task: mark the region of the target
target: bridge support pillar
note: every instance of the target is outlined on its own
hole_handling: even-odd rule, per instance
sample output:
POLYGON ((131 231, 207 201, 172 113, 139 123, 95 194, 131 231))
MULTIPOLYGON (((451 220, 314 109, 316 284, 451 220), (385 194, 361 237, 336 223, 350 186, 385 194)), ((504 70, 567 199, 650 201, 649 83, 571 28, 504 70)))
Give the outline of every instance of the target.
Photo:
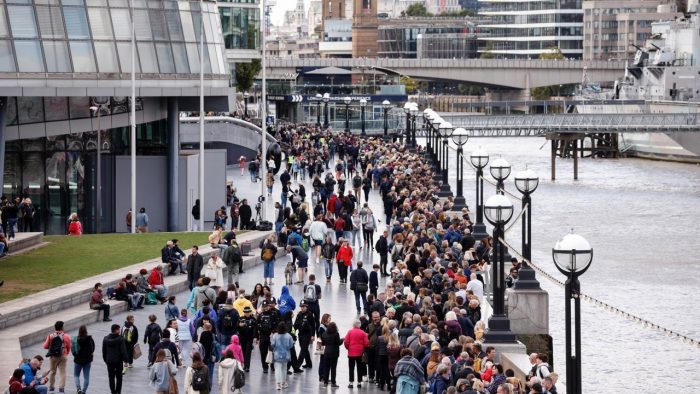
POLYGON ((179 197, 179 187, 178 183, 179 169, 178 163, 180 146, 179 135, 179 105, 177 97, 167 97, 167 127, 168 131, 167 164, 168 193, 167 202, 167 229, 171 232, 178 230, 179 217, 178 213, 179 197))
POLYGON ((556 180, 556 158, 557 144, 557 140, 553 139, 551 141, 551 180, 554 181, 556 180))

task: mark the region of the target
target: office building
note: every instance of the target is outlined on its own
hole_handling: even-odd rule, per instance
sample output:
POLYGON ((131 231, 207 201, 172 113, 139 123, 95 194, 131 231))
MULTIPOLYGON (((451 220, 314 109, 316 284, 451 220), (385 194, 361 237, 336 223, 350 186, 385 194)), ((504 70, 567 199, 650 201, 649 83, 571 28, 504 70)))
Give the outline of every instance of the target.
POLYGON ((431 59, 459 59, 478 58, 479 54, 477 50, 477 36, 475 24, 468 19, 456 17, 451 18, 439 17, 425 17, 421 18, 401 18, 384 20, 380 19, 378 30, 378 58, 404 58, 411 59, 420 58, 431 59))
POLYGON ((643 46, 646 40, 651 34, 651 23, 659 21, 672 20, 677 17, 681 17, 683 13, 678 13, 675 2, 667 0, 629 0, 624 2, 607 0, 593 0, 583 2, 584 18, 584 60, 627 60, 633 58, 638 46, 643 46))
POLYGON ((549 53, 559 49, 566 58, 581 58, 583 54, 583 17, 582 0, 527 1, 479 0, 479 16, 492 18, 490 22, 480 25, 480 29, 487 29, 491 34, 478 39, 485 41, 484 49, 480 52, 488 52, 491 56, 501 58, 536 58, 545 53, 549 53))

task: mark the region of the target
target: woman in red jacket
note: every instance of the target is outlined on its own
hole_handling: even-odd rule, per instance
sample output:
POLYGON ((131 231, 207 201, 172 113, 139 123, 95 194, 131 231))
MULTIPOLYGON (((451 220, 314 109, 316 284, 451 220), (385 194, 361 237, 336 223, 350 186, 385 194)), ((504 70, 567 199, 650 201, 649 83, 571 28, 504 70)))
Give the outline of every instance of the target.
POLYGON ((350 243, 346 240, 340 237, 339 241, 340 243, 340 247, 336 255, 336 261, 337 261, 340 279, 340 283, 347 283, 348 267, 352 266, 353 251, 349 244, 350 243))
POLYGON ((361 384, 364 371, 364 365, 362 361, 362 356, 364 352, 365 348, 369 346, 369 342, 367 334, 360 328, 361 324, 360 320, 356 319, 353 323, 353 327, 346 335, 344 339, 344 345, 346 348, 348 353, 349 371, 349 383, 348 388, 353 389, 354 373, 355 366, 356 366, 358 378, 358 383, 357 387, 361 389, 361 384))

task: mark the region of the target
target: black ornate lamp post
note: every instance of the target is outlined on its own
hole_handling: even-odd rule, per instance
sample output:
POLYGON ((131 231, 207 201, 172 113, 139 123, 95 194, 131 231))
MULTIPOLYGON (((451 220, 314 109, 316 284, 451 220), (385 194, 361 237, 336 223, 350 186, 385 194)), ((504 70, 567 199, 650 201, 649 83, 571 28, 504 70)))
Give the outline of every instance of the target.
POLYGON ((426 147, 425 156, 428 160, 431 158, 432 146, 432 132, 431 123, 432 109, 426 108, 423 112, 423 121, 425 130, 426 142, 426 147))
POLYGON ((477 169, 476 176, 476 205, 477 213, 476 222, 473 227, 473 237, 477 240, 481 240, 488 236, 485 225, 483 222, 483 206, 484 202, 483 197, 483 170, 489 162, 489 156, 487 152, 479 148, 471 154, 470 159, 473 166, 477 169))
POLYGON ((384 139, 388 139, 388 112, 391 107, 391 103, 387 100, 383 100, 382 104, 384 119, 384 131, 383 129, 384 135, 384 139))
POLYGON ((448 155, 449 157, 448 148, 448 139, 452 136, 454 129, 451 123, 443 120, 439 127, 440 136, 442 137, 442 157, 441 161, 442 183, 438 196, 445 197, 452 196, 452 193, 450 189, 448 178, 448 155))
POLYGON ((504 237, 504 228, 513 215, 513 204, 508 198, 500 194, 496 194, 488 199, 484 205, 485 216, 490 223, 494 226, 493 235, 493 253, 492 276, 491 280, 493 297, 493 313, 489 320, 488 325, 489 329, 484 337, 486 343, 516 343, 516 337, 510 329, 510 322, 505 313, 505 279, 504 275, 505 247, 499 240, 504 237))
POLYGON ((343 101, 345 105, 345 132, 350 132, 349 119, 349 107, 352 101, 350 97, 344 97, 343 101))
POLYGON ((328 104, 330 100, 330 95, 329 93, 325 93, 322 98, 324 103, 324 128, 328 129, 329 125, 329 117, 328 104))
POLYGON ((248 102, 250 94, 246 91, 243 95, 244 101, 244 119, 247 119, 248 117, 248 102))
POLYGON ((365 121, 365 108, 367 104, 367 100, 363 98, 363 99, 360 100, 361 114, 361 135, 362 137, 366 137, 365 121))
POLYGON ((461 209, 466 207, 466 202, 463 193, 463 172, 464 168, 463 161, 463 147, 467 142, 469 138, 468 132, 463 128, 458 128, 454 130, 452 137, 453 142, 457 145, 456 165, 457 175, 457 194, 451 211, 461 211, 461 209))
POLYGON ((316 126, 319 127, 321 126, 321 111, 320 107, 321 103, 323 100, 323 96, 319 93, 318 92, 315 96, 317 105, 317 119, 316 126))
POLYGON ((409 100, 404 104, 403 109, 406 115, 406 126, 404 135, 405 135, 407 145, 410 145, 411 141, 411 112, 412 104, 409 100))
POLYGON ((523 194, 522 203, 522 208, 527 210, 526 214, 522 219, 522 253, 524 258, 518 274, 518 278, 513 287, 518 290, 529 289, 540 289, 540 285, 535 276, 535 271, 527 264, 531 259, 531 214, 532 210, 531 205, 531 195, 537 188, 539 184, 539 179, 537 175, 533 170, 528 169, 515 174, 514 180, 516 188, 523 194))
POLYGON ((566 355, 567 393, 576 394, 582 394, 581 359, 581 345, 580 296, 580 284, 578 277, 584 273, 589 268, 592 261, 593 250, 586 239, 578 235, 574 234, 572 229, 572 233, 566 235, 556 243, 552 250, 553 260, 558 270, 567 277, 565 289, 566 349, 566 355), (571 314, 572 300, 574 305, 574 322, 573 327, 574 331, 572 334, 572 318, 571 314))
POLYGON ((511 172, 511 166, 505 159, 501 158, 497 158, 491 163, 490 167, 490 171, 492 176, 497 182, 497 194, 503 195, 505 190, 504 186, 504 182, 509 176, 511 172))
POLYGON ((433 133, 432 144, 433 163, 433 167, 436 173, 435 177, 434 177, 436 181, 441 181, 441 176, 440 170, 441 168, 440 163, 440 159, 439 152, 440 154, 439 139, 440 141, 439 127, 443 120, 438 114, 433 112, 431 118, 431 124, 433 133))

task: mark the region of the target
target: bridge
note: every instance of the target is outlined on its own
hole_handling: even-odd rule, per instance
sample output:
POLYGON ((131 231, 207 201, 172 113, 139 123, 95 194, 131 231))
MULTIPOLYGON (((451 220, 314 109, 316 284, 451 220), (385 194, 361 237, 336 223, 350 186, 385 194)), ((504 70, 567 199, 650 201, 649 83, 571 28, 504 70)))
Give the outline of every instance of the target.
POLYGON ((271 59, 267 60, 268 78, 272 79, 298 73, 304 68, 318 68, 333 67, 363 70, 376 70, 392 75, 408 76, 419 80, 436 80, 460 82, 492 87, 516 89, 527 89, 539 87, 581 83, 584 66, 590 80, 598 82, 611 82, 621 77, 625 68, 625 62, 565 60, 516 60, 494 59, 400 59, 338 58, 328 59, 314 58, 312 59, 271 59))

